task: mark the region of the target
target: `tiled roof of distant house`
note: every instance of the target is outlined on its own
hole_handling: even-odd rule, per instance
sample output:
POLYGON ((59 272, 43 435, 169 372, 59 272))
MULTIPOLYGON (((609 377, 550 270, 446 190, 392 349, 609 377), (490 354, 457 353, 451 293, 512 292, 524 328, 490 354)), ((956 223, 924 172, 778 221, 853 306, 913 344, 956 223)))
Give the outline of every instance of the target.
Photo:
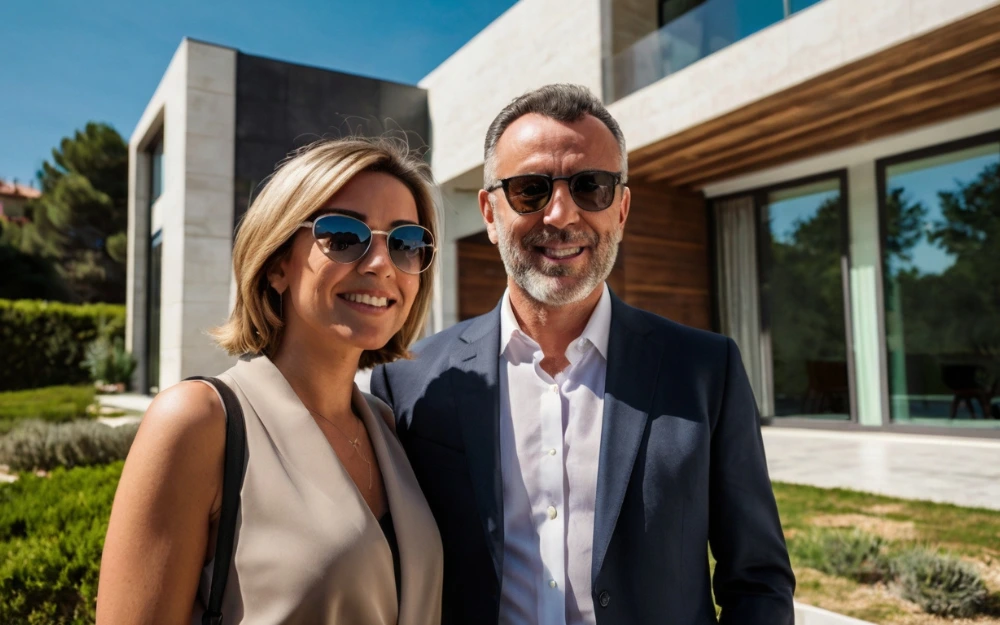
POLYGON ((8 182, 0 179, 0 196, 9 197, 19 197, 29 199, 34 199, 41 196, 41 191, 33 187, 24 185, 14 182, 8 182))

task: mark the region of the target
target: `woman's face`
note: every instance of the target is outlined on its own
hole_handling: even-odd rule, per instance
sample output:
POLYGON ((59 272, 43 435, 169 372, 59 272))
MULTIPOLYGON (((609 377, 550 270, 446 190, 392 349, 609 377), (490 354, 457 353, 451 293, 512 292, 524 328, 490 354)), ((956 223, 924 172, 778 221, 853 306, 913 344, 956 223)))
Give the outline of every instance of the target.
MULTIPOLYGON (((373 235, 369 250, 361 259, 349 264, 336 263, 324 254, 324 241, 317 242, 310 230, 302 227, 294 237, 290 253, 269 275, 270 284, 283 295, 283 313, 286 324, 283 342, 294 347, 303 340, 317 346, 330 340, 332 345, 351 347, 358 351, 381 349, 403 327, 418 293, 421 277, 400 271, 389 258, 385 235, 373 235)), ((389 231, 404 223, 419 223, 415 199, 405 184, 393 176, 376 172, 362 172, 356 176, 326 203, 321 213, 344 213, 361 220, 373 230, 389 231)))

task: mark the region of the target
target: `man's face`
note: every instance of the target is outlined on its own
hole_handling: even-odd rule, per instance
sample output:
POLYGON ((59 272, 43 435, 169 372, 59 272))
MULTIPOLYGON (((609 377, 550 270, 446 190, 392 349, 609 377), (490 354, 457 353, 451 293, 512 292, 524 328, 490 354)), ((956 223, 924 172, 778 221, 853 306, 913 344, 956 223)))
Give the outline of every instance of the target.
MULTIPOLYGON (((629 209, 630 197, 628 188, 616 188, 614 200, 607 209, 597 212, 583 211, 572 198, 567 181, 557 181, 548 204, 538 212, 522 215, 511 209, 502 189, 480 192, 480 205, 491 241, 497 244, 508 275, 515 285, 537 302, 551 306, 559 306, 581 301, 601 286, 613 268, 629 209)), ((569 176, 581 171, 596 170, 619 172, 621 165, 619 146, 609 129, 597 118, 587 115, 575 122, 567 123, 529 113, 513 122, 502 135, 496 147, 496 176, 498 180, 522 174, 547 174, 554 177, 569 176)))

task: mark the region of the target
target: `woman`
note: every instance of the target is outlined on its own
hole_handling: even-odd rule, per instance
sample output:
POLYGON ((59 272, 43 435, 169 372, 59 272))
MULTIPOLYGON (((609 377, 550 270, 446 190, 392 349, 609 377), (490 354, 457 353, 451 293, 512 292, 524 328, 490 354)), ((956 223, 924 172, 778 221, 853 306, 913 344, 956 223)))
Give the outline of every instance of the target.
MULTIPOLYGON (((429 625, 439 623, 442 568, 440 536, 405 455, 390 429, 393 418, 387 406, 354 386, 355 371, 407 356, 407 347, 423 327, 430 301, 436 220, 428 165, 386 140, 350 139, 318 143, 283 164, 253 203, 240 227, 233 250, 237 297, 229 322, 213 332, 218 343, 240 361, 220 377, 237 395, 246 419, 247 455, 233 558, 222 608, 225 623, 292 623, 429 625)), ((123 471, 114 502, 103 556, 97 604, 98 624, 191 623, 207 600, 221 498, 226 416, 218 393, 207 383, 188 380, 159 394, 145 415, 123 471)))

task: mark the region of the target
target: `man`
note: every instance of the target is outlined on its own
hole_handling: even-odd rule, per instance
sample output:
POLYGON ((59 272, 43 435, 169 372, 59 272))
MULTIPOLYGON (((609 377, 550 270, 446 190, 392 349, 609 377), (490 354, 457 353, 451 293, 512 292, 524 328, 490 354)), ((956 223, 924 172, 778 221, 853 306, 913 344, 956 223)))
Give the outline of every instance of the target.
POLYGON ((716 622, 707 546, 717 560, 713 586, 723 622, 735 625, 792 625, 794 581, 766 468, 755 402, 735 344, 725 337, 689 328, 623 304, 606 286, 630 208, 626 147, 618 124, 587 89, 570 85, 549 85, 516 99, 493 121, 486 138, 484 184, 478 200, 491 242, 497 243, 508 274, 508 289, 495 310, 428 338, 415 347, 416 359, 391 364, 373 371, 371 390, 395 409, 398 432, 441 530, 445 553, 444 624, 659 624, 698 625, 716 622))

